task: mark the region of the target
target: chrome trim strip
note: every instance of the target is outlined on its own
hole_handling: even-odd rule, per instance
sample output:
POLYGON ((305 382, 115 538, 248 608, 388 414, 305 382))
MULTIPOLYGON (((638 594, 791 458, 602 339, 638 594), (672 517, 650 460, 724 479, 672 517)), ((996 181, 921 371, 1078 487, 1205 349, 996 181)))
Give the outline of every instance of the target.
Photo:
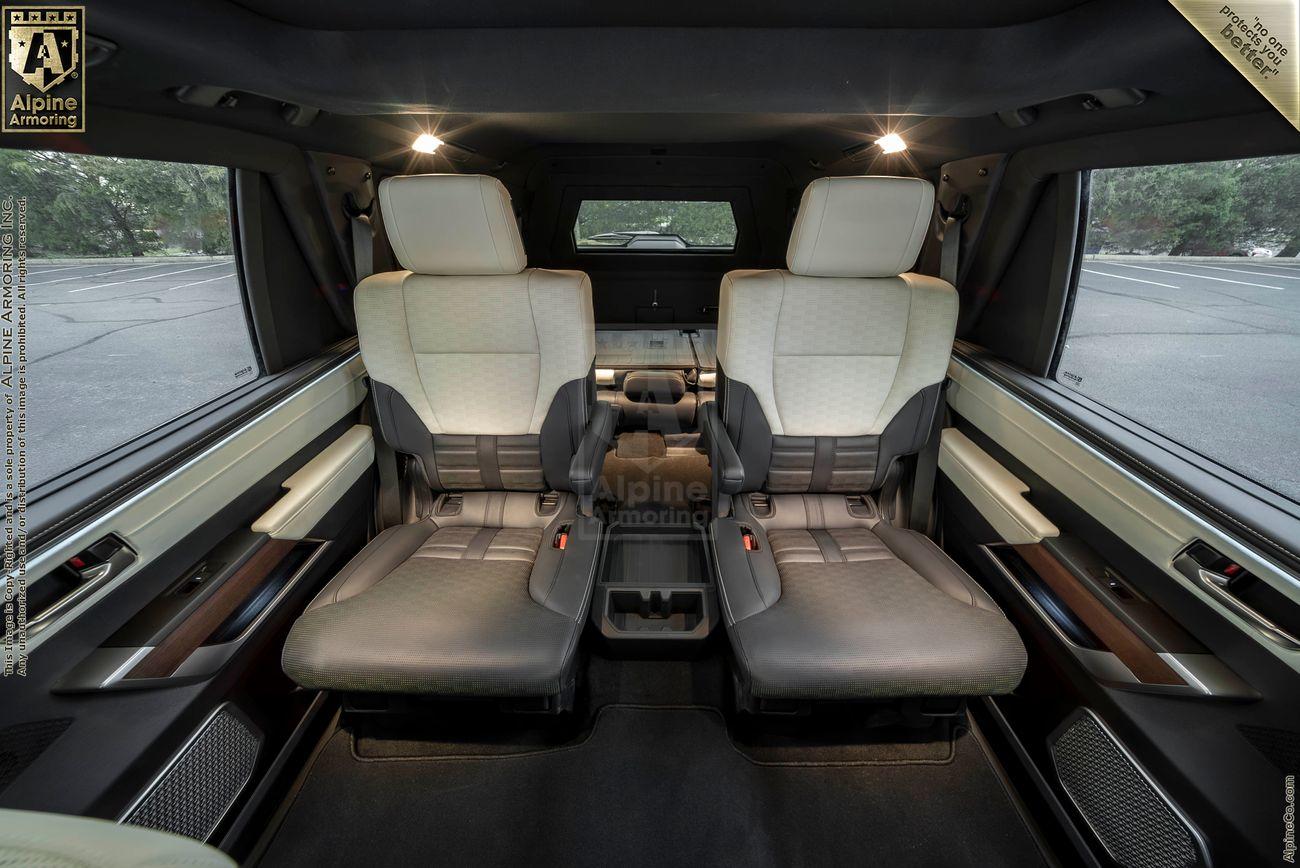
POLYGON ((1213 654, 1177 654, 1166 652, 1155 652, 1185 679, 1185 685, 1152 684, 1141 681, 1113 652, 1082 647, 1071 640, 1010 571, 989 545, 979 545, 980 549, 1006 581, 1048 627, 1069 654, 1094 678, 1103 685, 1132 692, 1194 696, 1217 699, 1257 699, 1260 695, 1213 654))

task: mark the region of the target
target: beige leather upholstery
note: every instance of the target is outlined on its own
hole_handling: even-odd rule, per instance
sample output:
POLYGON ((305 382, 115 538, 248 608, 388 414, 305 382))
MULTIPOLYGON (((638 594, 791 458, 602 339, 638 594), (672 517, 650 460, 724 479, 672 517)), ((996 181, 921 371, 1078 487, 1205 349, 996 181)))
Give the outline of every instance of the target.
POLYGON ((950 427, 943 430, 938 461, 939 467, 985 518, 1008 544, 1027 544, 1041 542, 1043 538, 1059 536, 1059 529, 1023 496, 1030 491, 1029 487, 958 430, 950 427))
POLYGON ((414 479, 439 496, 431 516, 384 530, 348 563, 290 630, 281 660, 285 672, 303 687, 374 693, 414 693, 440 696, 541 698, 554 711, 571 704, 576 678, 576 646, 586 620, 599 549, 601 521, 578 513, 578 497, 592 497, 616 419, 609 405, 596 403, 591 378, 595 341, 590 281, 581 272, 528 269, 508 195, 499 181, 481 176, 429 175, 386 179, 379 189, 386 228, 404 271, 373 275, 359 284, 354 299, 362 357, 370 375, 377 435, 415 466, 414 479), (562 526, 569 526, 564 549, 554 543, 562 526), (538 496, 543 491, 565 492, 556 501, 538 496))
POLYGON ((933 205, 933 189, 925 180, 887 177, 845 177, 814 180, 804 195, 787 256, 790 270, 744 270, 727 273, 721 285, 717 358, 726 378, 751 388, 774 435, 847 437, 880 434, 918 391, 944 380, 958 315, 958 296, 950 284, 929 276, 902 272, 915 261, 933 205))
POLYGON ((934 204, 934 188, 924 179, 877 176, 819 178, 805 188, 787 251, 787 266, 793 274, 814 277, 889 277, 908 271, 915 261, 925 237, 934 204))
POLYGON ((254 522, 251 528, 254 533, 265 533, 276 539, 302 540, 323 519, 328 512, 374 462, 375 451, 371 428, 365 425, 355 425, 320 452, 282 483, 285 494, 254 522))
POLYGON ((6 868, 177 868, 234 868, 235 863, 222 852, 191 839, 155 830, 85 817, 13 810, 0 810, 0 864, 6 868))
POLYGON ((940 389, 951 354, 958 311, 957 292, 941 279, 905 272, 913 265, 930 220, 935 196, 928 182, 919 179, 850 177, 817 180, 805 191, 788 250, 788 270, 736 271, 723 277, 718 339, 719 399, 705 410, 712 445, 727 440, 735 452, 714 446, 715 487, 731 497, 732 517, 715 518, 712 529, 721 605, 733 649, 743 707, 761 710, 765 701, 997 695, 1013 690, 1024 672, 1027 654, 1014 629, 987 594, 927 537, 882 520, 869 495, 885 486, 893 462, 923 449, 942 399, 940 389))
POLYGON ((372 275, 358 286, 354 299, 362 355, 372 379, 399 392, 431 434, 519 435, 538 434, 560 386, 587 377, 596 354, 590 280, 582 272, 528 269, 507 193, 501 183, 487 176, 424 175, 388 178, 379 186, 387 230, 400 262, 410 270, 372 275))
POLYGON ((430 175, 387 177, 379 186, 380 201, 390 241, 400 264, 409 271, 425 274, 457 275, 516 274, 526 267, 526 257, 507 190, 497 179, 482 175, 430 175))

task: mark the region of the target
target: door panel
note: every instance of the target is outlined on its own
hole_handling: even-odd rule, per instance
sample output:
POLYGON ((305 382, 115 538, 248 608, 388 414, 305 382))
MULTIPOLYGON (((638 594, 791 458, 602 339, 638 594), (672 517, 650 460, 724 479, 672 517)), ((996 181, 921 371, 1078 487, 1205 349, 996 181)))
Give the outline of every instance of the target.
POLYGON ((948 395, 953 427, 1026 488, 1020 495, 1060 531, 1057 536, 1011 546, 997 529, 1006 519, 970 492, 960 470, 939 480, 945 547, 992 590, 1031 648, 1029 672, 1016 694, 990 701, 992 713, 1033 764, 1033 771, 1100 864, 1132 864, 1123 831, 1155 841, 1156 818, 1185 817, 1187 834, 1173 820, 1170 833, 1187 845, 1186 860, 1160 864, 1270 865, 1280 860, 1285 777, 1300 745, 1300 656, 1215 595, 1186 563, 1188 549, 1201 542, 1254 576, 1273 596, 1252 598, 1275 608, 1300 604, 1300 584, 1270 556, 1174 498, 1148 477, 1125 466, 1001 383, 979 360, 960 353, 952 363, 948 395), (1090 805, 1088 787, 1099 786, 1108 799, 1090 805), (1121 817, 1098 815, 1118 804, 1128 806, 1121 817), (1150 798, 1130 798, 1140 787, 1150 798))
MULTIPOLYGON (((311 375, 273 404, 121 502, 107 504, 80 528, 32 553, 28 567, 33 593, 66 575, 69 559, 83 552, 105 552, 114 567, 31 635, 27 677, 7 680, 0 710, 0 806, 122 819, 203 835, 220 835, 305 714, 313 696, 297 690, 279 670, 279 648, 293 617, 367 538, 374 501, 373 446, 367 426, 357 424, 366 389, 361 359, 353 352, 339 363, 311 375), (201 792, 176 793, 186 775, 200 782, 201 792), (258 518, 277 508, 282 519, 254 529, 258 518), (95 549, 102 540, 114 540, 121 550, 95 549)), ((83 574, 100 565, 81 561, 83 574)))

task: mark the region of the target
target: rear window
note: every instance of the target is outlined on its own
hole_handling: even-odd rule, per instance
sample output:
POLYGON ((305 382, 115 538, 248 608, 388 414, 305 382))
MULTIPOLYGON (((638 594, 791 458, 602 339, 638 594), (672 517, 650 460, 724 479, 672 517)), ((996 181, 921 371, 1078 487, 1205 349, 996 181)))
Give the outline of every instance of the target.
POLYGON ((1213 162, 1097 170, 1090 174, 1089 224, 1071 319, 1055 376, 1059 382, 1295 501, 1300 501, 1300 453, 1296 449, 1296 431, 1300 429, 1300 393, 1295 386, 1300 357, 1300 155, 1213 162))
POLYGON ((232 247, 227 167, 53 152, 0 149, 0 191, 15 198, 25 197, 28 434, 28 481, 34 487, 101 455, 260 376, 232 247))
POLYGON ((629 252, 731 252, 735 247, 737 228, 730 201, 627 200, 584 200, 580 205, 573 232, 575 247, 581 251, 618 250, 629 252))

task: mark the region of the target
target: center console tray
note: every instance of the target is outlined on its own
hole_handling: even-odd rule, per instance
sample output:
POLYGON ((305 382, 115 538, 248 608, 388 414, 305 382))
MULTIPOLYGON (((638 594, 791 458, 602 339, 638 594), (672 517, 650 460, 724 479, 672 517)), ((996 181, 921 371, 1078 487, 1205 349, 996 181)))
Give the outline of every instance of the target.
POLYGON ((590 618, 612 650, 648 656, 672 656, 694 653, 706 641, 716 620, 715 586, 704 529, 688 524, 631 524, 614 522, 607 527, 590 618))

